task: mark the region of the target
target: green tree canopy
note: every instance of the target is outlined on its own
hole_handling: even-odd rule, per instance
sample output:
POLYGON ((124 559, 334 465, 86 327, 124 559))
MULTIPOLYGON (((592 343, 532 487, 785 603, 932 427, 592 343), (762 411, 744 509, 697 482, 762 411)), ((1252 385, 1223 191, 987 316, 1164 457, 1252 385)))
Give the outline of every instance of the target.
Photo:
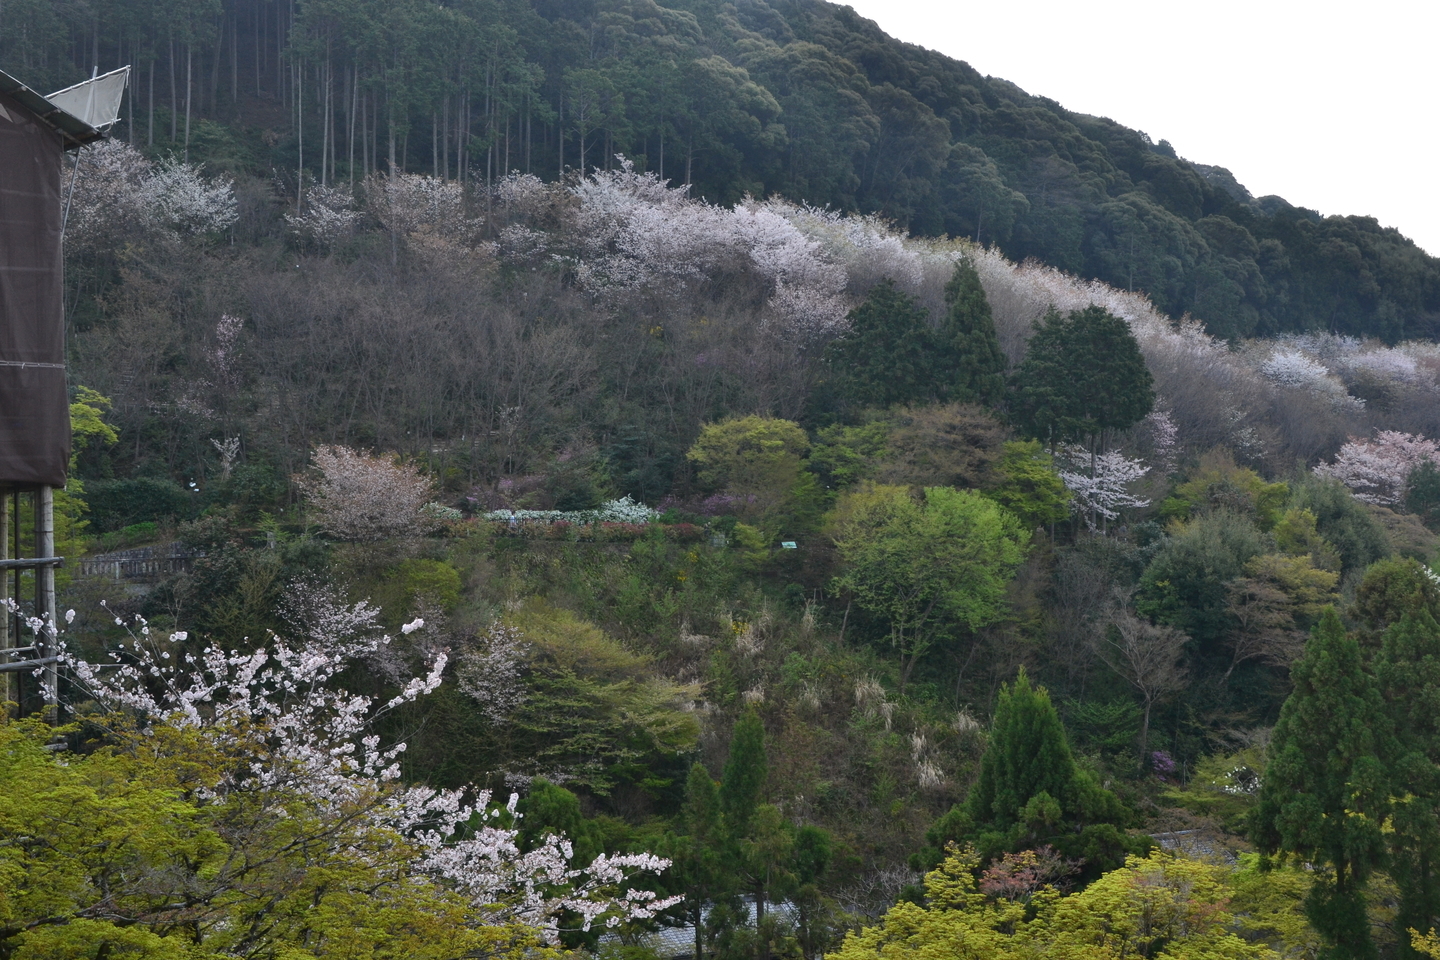
POLYGON ((938 335, 947 369, 939 371, 946 399, 966 403, 978 403, 992 406, 1002 400, 1007 360, 1000 348, 989 304, 974 266, 963 258, 957 264, 953 275, 945 289, 947 312, 938 335))
POLYGON ((845 566, 832 583, 835 589, 849 593, 861 607, 887 620, 891 628, 890 640, 901 656, 902 689, 919 658, 941 639, 960 629, 974 631, 1001 618, 1006 608, 1006 588, 1023 559, 1030 534, 1013 515, 977 492, 929 486, 918 499, 905 487, 868 484, 841 497, 830 531, 845 566))
POLYGON ((1026 356, 1012 378, 1009 399, 1012 416, 1026 433, 1050 444, 1062 441, 1095 441, 1106 433, 1128 429, 1146 416, 1154 405, 1153 380, 1127 323, 1096 305, 1063 316, 1053 309, 1044 317, 1029 343, 1026 356))
POLYGON ((1364 898, 1365 883, 1385 858, 1384 822, 1389 811, 1391 790, 1384 759, 1394 754, 1391 729, 1374 676, 1365 668, 1358 643, 1348 635, 1333 608, 1328 609, 1312 633, 1303 656, 1291 670, 1294 690, 1283 706, 1275 729, 1255 821, 1255 839, 1264 849, 1295 854, 1327 869, 1306 900, 1307 915, 1330 946, 1324 956, 1351 958, 1375 957, 1364 898))

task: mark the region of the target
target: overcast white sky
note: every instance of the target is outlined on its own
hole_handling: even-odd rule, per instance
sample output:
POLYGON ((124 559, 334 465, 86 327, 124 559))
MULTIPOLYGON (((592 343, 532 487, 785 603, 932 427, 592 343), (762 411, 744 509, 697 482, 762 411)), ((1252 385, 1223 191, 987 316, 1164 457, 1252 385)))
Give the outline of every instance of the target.
POLYGON ((1364 214, 1399 229, 1432 255, 1440 254, 1440 1, 1372 0, 1366 4, 1222 0, 1184 4, 1154 0, 1036 0, 1014 3, 929 0, 849 0, 851 6, 891 35, 966 61, 981 73, 1010 80, 1030 93, 1050 97, 1073 111, 1103 116, 1170 142, 1186 159, 1227 167, 1256 197, 1273 194, 1325 214, 1364 214))

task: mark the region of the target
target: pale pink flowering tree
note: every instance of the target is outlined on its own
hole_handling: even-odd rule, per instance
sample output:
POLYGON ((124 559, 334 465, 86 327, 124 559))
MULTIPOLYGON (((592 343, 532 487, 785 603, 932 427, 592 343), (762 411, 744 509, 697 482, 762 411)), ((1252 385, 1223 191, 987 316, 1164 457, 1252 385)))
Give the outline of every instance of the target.
POLYGON ((1315 468, 1315 474, 1338 479, 1348 487, 1356 498, 1364 502, 1391 507, 1404 499, 1410 474, 1425 461, 1440 462, 1440 448, 1435 441, 1416 435, 1393 431, 1378 431, 1373 440, 1361 440, 1353 437, 1342 447, 1333 463, 1320 465, 1315 468))
POLYGON ((339 445, 321 445, 312 456, 317 475, 297 478, 316 521, 323 531, 343 540, 370 541, 417 534, 424 528, 426 519, 422 509, 432 495, 432 486, 417 467, 402 464, 391 458, 370 455, 339 445))

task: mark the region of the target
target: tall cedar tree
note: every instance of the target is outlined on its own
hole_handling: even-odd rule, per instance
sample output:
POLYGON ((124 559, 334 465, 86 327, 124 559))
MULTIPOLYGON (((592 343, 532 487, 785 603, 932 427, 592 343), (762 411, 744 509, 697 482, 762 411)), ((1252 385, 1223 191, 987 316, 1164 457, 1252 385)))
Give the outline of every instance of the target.
POLYGON ((703 960, 706 952, 704 920, 706 906, 721 894, 726 872, 723 867, 724 854, 719 793, 711 776, 702 764, 694 763, 689 773, 682 813, 684 835, 670 838, 662 852, 673 861, 667 876, 674 892, 682 895, 684 915, 694 930, 694 959, 703 960))
POLYGON ((948 385, 948 400, 965 403, 978 403, 993 407, 1003 398, 1006 358, 1000 347, 989 304, 974 266, 967 260, 960 260, 944 291, 948 309, 941 336, 949 341, 945 346, 950 369, 943 373, 948 385))
POLYGON ((1127 322, 1093 305, 1064 317, 1052 308, 1029 341, 1027 354, 1010 382, 1009 407, 1017 425, 1028 434, 1051 445, 1066 441, 1083 441, 1092 445, 1107 432, 1128 429, 1146 416, 1154 405, 1153 380, 1127 322))
POLYGON ((827 346, 822 357, 828 374, 817 399, 821 405, 847 413, 867 407, 887 407, 898 404, 931 402, 937 398, 937 363, 940 359, 936 334, 929 325, 926 308, 886 279, 871 289, 864 301, 849 314, 850 332, 827 346))
POLYGON ((728 758, 723 771, 719 794, 720 808, 724 817, 725 829, 730 838, 736 840, 747 835, 756 811, 761 801, 768 772, 763 723, 755 710, 749 709, 735 724, 728 758))
POLYGON ((1023 668, 1013 684, 1002 686, 991 728, 990 744, 981 760, 980 774, 963 808, 954 808, 927 833, 927 839, 937 851, 950 841, 970 841, 986 859, 1048 843, 1063 855, 1084 860, 1083 876, 1089 880, 1121 865, 1127 854, 1145 854, 1150 842, 1120 832, 1127 815, 1117 798, 1075 762, 1063 726, 1046 689, 1032 686, 1023 668))
MULTIPOLYGON (((1392 780, 1391 795, 1405 799, 1395 802, 1391 824, 1393 828, 1387 835, 1390 848, 1389 872, 1399 888, 1400 900, 1396 929, 1430 931, 1440 922, 1440 624, 1423 608, 1387 629, 1374 671, 1395 733, 1396 757, 1387 764, 1392 780)), ((1401 956, 1420 956, 1410 947, 1408 938, 1401 938, 1401 956)))
POLYGON ((1305 861, 1330 868, 1318 873, 1306 902, 1306 915, 1327 944, 1321 958, 1374 958, 1377 954, 1369 930, 1364 891, 1369 874, 1385 860, 1385 839, 1382 827, 1389 811, 1389 790, 1384 757, 1394 756, 1393 741, 1377 683, 1364 664, 1358 642, 1347 634, 1333 607, 1327 609, 1310 636, 1305 653, 1292 668, 1293 691, 1284 704, 1276 727, 1255 821, 1255 838, 1264 851, 1296 853, 1305 861))

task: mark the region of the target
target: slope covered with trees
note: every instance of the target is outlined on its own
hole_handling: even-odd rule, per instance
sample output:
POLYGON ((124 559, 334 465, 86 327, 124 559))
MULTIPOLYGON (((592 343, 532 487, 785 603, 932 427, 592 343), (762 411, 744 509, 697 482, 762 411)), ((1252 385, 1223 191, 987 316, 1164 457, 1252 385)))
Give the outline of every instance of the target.
POLYGON ((370 172, 396 169, 490 184, 514 169, 552 179, 614 165, 616 154, 718 203, 772 195, 831 209, 878 213, 920 235, 962 237, 1147 296, 1173 317, 1190 313, 1223 338, 1318 330, 1394 340, 1435 335, 1440 326, 1440 265, 1392 229, 1363 216, 1322 217, 1276 197, 1254 198, 1224 169, 1179 159, 1169 144, 1102 118, 1082 115, 937 53, 897 42, 847 8, 818 0, 677 1, 668 6, 649 0, 465 0, 458 2, 195 0, 169 6, 125 0, 89 4, 9 3, 0 14, 0 63, 38 88, 55 89, 88 76, 92 64, 133 63, 137 69, 119 134, 131 143, 251 174, 281 173, 300 202, 297 169, 321 185, 354 184, 370 172))

